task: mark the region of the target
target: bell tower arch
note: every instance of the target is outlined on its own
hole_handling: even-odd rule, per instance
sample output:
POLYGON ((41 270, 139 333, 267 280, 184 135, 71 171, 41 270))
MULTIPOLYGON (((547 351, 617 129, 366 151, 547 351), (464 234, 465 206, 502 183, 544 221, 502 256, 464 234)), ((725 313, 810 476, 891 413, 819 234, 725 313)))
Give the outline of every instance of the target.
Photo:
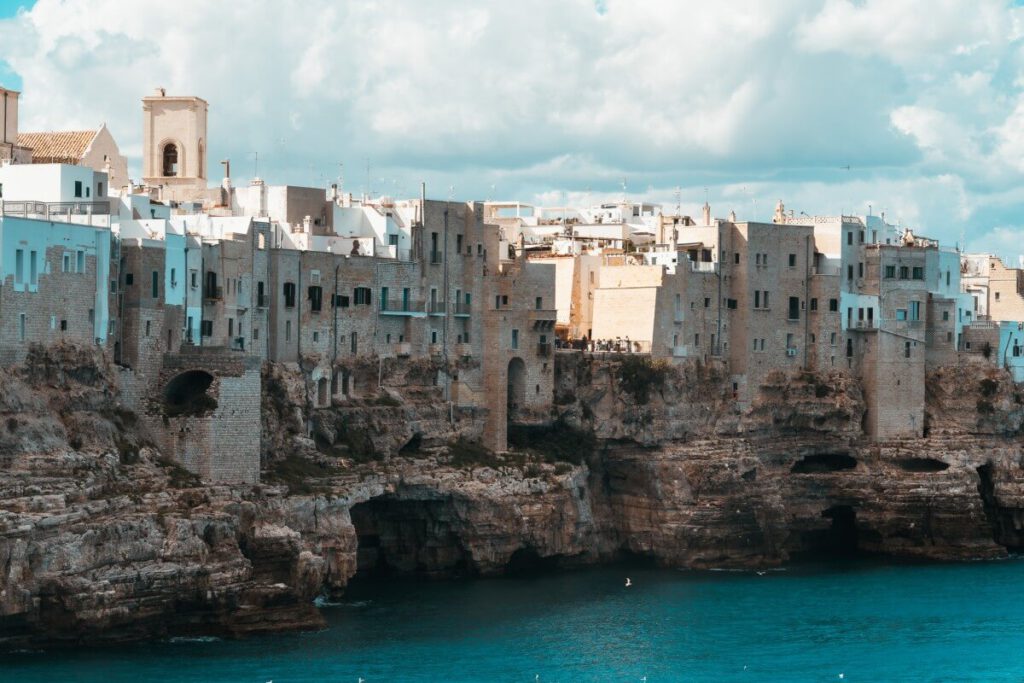
POLYGON ((188 194, 206 189, 207 180, 206 157, 208 103, 200 97, 167 95, 163 88, 158 88, 154 95, 143 98, 143 181, 151 187, 162 186, 171 198, 186 198, 188 194))

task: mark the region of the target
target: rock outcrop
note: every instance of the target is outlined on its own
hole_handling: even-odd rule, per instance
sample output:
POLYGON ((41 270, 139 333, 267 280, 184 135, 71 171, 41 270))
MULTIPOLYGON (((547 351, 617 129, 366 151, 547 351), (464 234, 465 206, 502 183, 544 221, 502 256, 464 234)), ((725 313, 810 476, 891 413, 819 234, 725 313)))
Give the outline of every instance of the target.
POLYGON ((864 404, 858 384, 844 373, 771 375, 749 409, 736 409, 724 373, 714 366, 655 364, 639 357, 597 360, 578 354, 559 354, 553 427, 511 433, 516 451, 494 455, 474 444, 483 423, 480 416, 447 410, 427 368, 390 368, 387 377, 353 374, 360 395, 323 409, 310 406, 301 368, 267 365, 263 379, 263 485, 207 486, 160 454, 134 416, 120 403, 116 375, 91 348, 34 349, 25 365, 0 371, 0 637, 5 644, 109 642, 180 635, 237 635, 322 625, 313 598, 340 594, 354 577, 413 575, 426 577, 487 576, 640 556, 673 567, 762 567, 802 558, 864 553, 923 559, 992 558, 1024 546, 1024 455, 1018 441, 1024 418, 1019 389, 1002 371, 973 367, 944 369, 929 376, 928 438, 879 444, 865 441, 860 430, 864 404))

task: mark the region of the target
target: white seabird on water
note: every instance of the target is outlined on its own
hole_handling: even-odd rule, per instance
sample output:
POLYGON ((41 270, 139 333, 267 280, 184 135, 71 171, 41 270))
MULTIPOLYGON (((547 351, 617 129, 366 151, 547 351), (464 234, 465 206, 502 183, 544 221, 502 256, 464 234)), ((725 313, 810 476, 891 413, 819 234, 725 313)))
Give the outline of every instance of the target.
POLYGON ((631 587, 632 585, 631 580, 628 576, 626 579, 625 587, 631 587))

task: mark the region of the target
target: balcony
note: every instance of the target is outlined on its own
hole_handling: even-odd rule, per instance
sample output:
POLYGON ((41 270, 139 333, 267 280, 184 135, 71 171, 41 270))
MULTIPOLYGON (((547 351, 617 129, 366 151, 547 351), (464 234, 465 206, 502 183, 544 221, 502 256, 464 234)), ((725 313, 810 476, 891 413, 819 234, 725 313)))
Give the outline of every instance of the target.
POLYGON ((530 319, 533 323, 534 330, 549 330, 554 328, 557 320, 557 309, 530 309, 530 319))
POLYGON ((854 329, 860 331, 866 332, 870 332, 877 331, 873 320, 859 320, 855 322, 854 329))
POLYGON ((455 303, 453 313, 457 317, 469 317, 471 313, 471 304, 467 303, 455 303))
POLYGON ((8 201, 2 203, 2 211, 4 215, 21 216, 25 217, 32 216, 48 217, 53 216, 67 216, 110 215, 110 201, 75 202, 49 202, 27 201, 8 201))
POLYGON ((205 288, 204 293, 204 298, 208 300, 223 300, 223 286, 216 286, 214 287, 209 287, 205 288))
POLYGON ((547 358, 551 356, 553 347, 552 343, 548 342, 538 342, 537 347, 537 357, 547 358))
POLYGON ((428 313, 432 316, 444 316, 447 312, 447 303, 442 301, 428 301, 428 313))
POLYGON ((407 357, 411 355, 411 342, 401 342, 393 344, 393 350, 396 356, 407 357))
POLYGON ((690 268, 691 272, 712 273, 718 273, 718 265, 716 262, 700 261, 690 261, 690 268))
POLYGON ((379 312, 381 315, 394 316, 421 317, 426 317, 423 300, 405 299, 399 298, 397 299, 384 299, 380 300, 379 312))

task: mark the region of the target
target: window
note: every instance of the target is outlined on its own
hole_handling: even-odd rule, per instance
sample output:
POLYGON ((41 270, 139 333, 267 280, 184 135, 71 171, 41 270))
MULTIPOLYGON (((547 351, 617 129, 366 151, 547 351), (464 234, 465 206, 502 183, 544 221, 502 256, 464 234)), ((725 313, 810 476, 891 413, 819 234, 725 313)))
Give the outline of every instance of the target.
POLYGON ((93 309, 88 309, 88 321, 89 325, 94 325, 95 323, 95 310, 93 309))
POLYGON ((763 252, 762 257, 762 264, 766 266, 768 265, 768 254, 763 252))
POLYGON ((799 298, 797 297, 789 297, 789 301, 788 320, 799 320, 800 315, 799 312, 800 311, 799 298))
POLYGON ((851 281, 853 280, 853 266, 848 264, 847 271, 848 280, 851 281))
POLYGON ((62 272, 66 273, 70 272, 71 262, 71 258, 70 254, 64 253, 62 261, 62 272))
POLYGON ((924 280, 924 267, 912 267, 912 279, 919 280, 924 280))
POLYGON ((159 294, 159 271, 152 271, 152 298, 158 298, 159 294))
POLYGON ((500 295, 496 295, 495 298, 495 309, 500 309, 501 303, 501 299, 500 295))
POLYGON ((459 234, 456 237, 456 252, 457 254, 462 252, 463 239, 463 235, 459 234))
POLYGON ((201 335, 207 337, 212 336, 213 328, 213 320, 201 320, 201 335))
POLYGON ((796 267, 796 254, 791 252, 788 256, 788 263, 789 267, 796 267))
POLYGON ((21 342, 26 340, 26 313, 19 313, 19 338, 21 342))
POLYGON ((322 308, 322 287, 318 286, 310 286, 308 289, 308 299, 310 302, 310 308, 312 312, 320 312, 322 308))
POLYGON ((734 255, 734 263, 739 265, 740 261, 740 255, 737 251, 734 255))
POLYGON ((97 196, 103 196, 104 186, 102 182, 97 183, 97 196))
POLYGON ((357 332, 353 331, 350 336, 350 347, 351 353, 356 354, 358 353, 358 345, 357 332))
POLYGON ((350 297, 346 295, 336 295, 334 298, 334 302, 335 306, 342 308, 347 308, 350 304, 350 297))
POLYGON ((512 349, 519 349, 519 333, 518 329, 512 329, 511 346, 512 349))
POLYGON ((541 310, 543 306, 543 297, 536 297, 535 300, 535 307, 537 310, 541 310))
POLYGON ((197 271, 193 270, 190 273, 191 286, 194 290, 197 286, 197 271))
POLYGON ((852 231, 848 231, 847 234, 847 244, 852 246, 853 242, 853 235, 852 231))
POLYGON ((761 265, 761 255, 760 253, 756 253, 755 258, 755 264, 757 265, 761 265))
POLYGON ((915 321, 920 321, 920 305, 921 305, 919 301, 910 301, 910 320, 915 321))
MULTIPOLYGON (((67 329, 67 320, 63 318, 60 322, 60 327, 61 331, 66 331, 67 329)), ((148 332, 147 335, 148 337, 148 332)))
POLYGON ((24 250, 21 249, 17 249, 15 254, 16 258, 15 277, 15 281, 18 285, 24 282, 24 250))
POLYGON ((995 292, 994 295, 995 300, 998 301, 1000 300, 1000 294, 999 292, 995 292))
POLYGON ((896 321, 907 321, 907 309, 896 309, 896 321))
POLYGON ((82 198, 83 194, 83 185, 82 181, 74 181, 74 198, 82 198))
POLYGON ((234 335, 234 319, 229 317, 228 320, 228 336, 231 337, 234 335))
POLYGON ((906 266, 899 266, 899 279, 904 280, 909 278, 909 268, 906 266))
POLYGON ((371 303, 372 297, 370 288, 366 287, 356 287, 354 290, 354 305, 370 305, 371 303))
POLYGON ((380 310, 384 311, 388 310, 389 287, 382 287, 380 295, 380 310))
POLYGON ((852 339, 847 339, 846 354, 847 358, 853 358, 853 343, 852 339))
POLYGON ((810 309, 813 313, 813 311, 817 311, 818 307, 818 302, 817 298, 811 298, 810 303, 810 309))
POLYGON ((162 167, 163 171, 162 175, 165 177, 173 177, 177 175, 178 171, 178 151, 175 143, 169 143, 164 148, 162 158, 162 167))
POLYGON ((911 358, 911 342, 907 340, 904 344, 904 358, 911 358))
POLYGON ((763 304, 765 309, 769 309, 769 292, 764 290, 763 295, 763 304))
POLYGON ((286 342, 291 340, 291 321, 287 319, 285 326, 285 340, 286 342))
POLYGON ((896 269, 895 265, 886 265, 884 268, 884 277, 888 279, 892 279, 896 277, 896 269))
POLYGON ((950 272, 948 269, 946 272, 946 286, 949 287, 950 285, 950 272))
POLYGON ((701 334, 697 333, 694 336, 694 345, 698 347, 699 347, 700 343, 700 335, 701 334))
POLYGON ((863 244, 865 240, 865 233, 863 230, 859 231, 859 244, 863 244))
POLYGON ((838 299, 832 298, 829 301, 829 312, 838 312, 838 299))
MULTIPOLYGON (((313 331, 312 338, 313 342, 315 343, 319 341, 319 332, 317 331, 313 331)), ((390 335, 387 335, 388 339, 389 344, 390 342, 390 335)))
POLYGON ((705 308, 709 308, 710 306, 710 298, 706 297, 705 296, 704 302, 704 306, 705 308))
POLYGON ((296 287, 294 283, 286 282, 283 286, 283 294, 285 301, 285 307, 290 308, 294 307, 295 305, 296 287))
POLYGON ((730 298, 726 300, 726 305, 728 309, 732 310, 736 310, 738 303, 736 299, 730 298))
POLYGON ((151 321, 146 319, 145 324, 145 337, 150 337, 151 335, 151 321))
POLYGON ((864 266, 863 262, 859 262, 858 265, 858 276, 859 278, 863 278, 864 274, 864 266))
POLYGON ((29 265, 30 269, 30 274, 29 285, 36 285, 38 281, 37 278, 37 251, 30 251, 30 261, 29 265))
POLYGON ((943 311, 943 321, 948 321, 949 319, 949 311, 943 311))
POLYGON ((754 293, 754 307, 755 309, 760 308, 760 294, 761 294, 760 290, 755 290, 754 293))
POLYGON ((254 327, 253 330, 253 339, 254 341, 259 340, 259 329, 254 327))
POLYGON ((832 332, 830 336, 830 345, 835 347, 836 343, 836 333, 832 332))
POLYGON ((794 337, 793 333, 787 333, 786 344, 786 349, 790 349, 794 348, 794 337))

